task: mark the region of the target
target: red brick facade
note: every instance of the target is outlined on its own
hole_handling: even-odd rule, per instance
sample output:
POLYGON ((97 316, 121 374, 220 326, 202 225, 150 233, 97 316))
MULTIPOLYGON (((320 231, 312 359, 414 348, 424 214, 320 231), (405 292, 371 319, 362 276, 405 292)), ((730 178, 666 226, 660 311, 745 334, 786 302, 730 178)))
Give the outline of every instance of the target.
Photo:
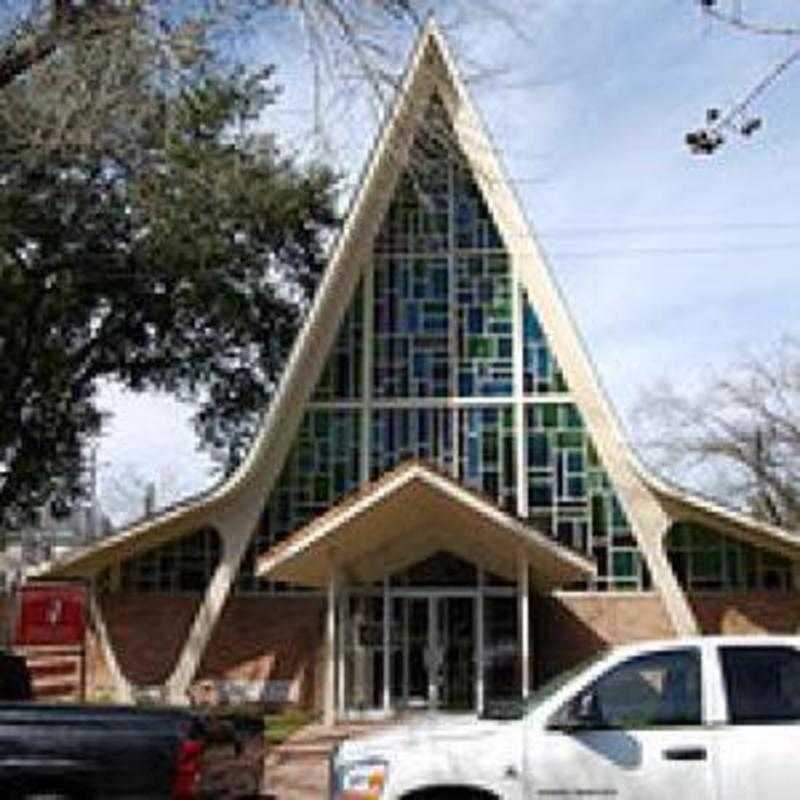
POLYGON ((738 593, 690 594, 688 599, 697 618, 699 626, 703 634, 740 634, 744 635, 765 633, 786 634, 797 634, 800 630, 800 593, 781 594, 763 591, 759 592, 738 593))
POLYGON ((137 686, 150 686, 163 683, 169 676, 176 662, 200 603, 200 596, 120 593, 103 596, 99 602, 111 643, 121 669, 126 678, 137 686))
MULTIPOLYGON (((323 671, 325 598, 318 597, 233 597, 228 600, 197 673, 197 682, 231 680, 257 683, 268 681, 292 681, 298 686, 301 707, 320 708, 323 671)), ((536 598, 533 605, 534 659, 538 682, 611 646, 643 639, 672 637, 674 633, 660 597, 654 593, 631 594, 569 593, 536 598)), ((198 605, 198 598, 176 596, 119 594, 103 598, 101 605, 117 657, 126 677, 139 687, 163 682, 171 672, 198 605)), ((751 592, 690 595, 689 599, 703 634, 797 633, 800 628, 800 593, 751 592)), ((94 635, 90 631, 88 669, 89 685, 101 691, 111 683, 94 635)))
POLYGON ((539 682, 590 657, 609 646, 645 639, 672 637, 674 632, 661 598, 655 593, 604 594, 600 593, 569 593, 536 598, 534 614, 536 676, 539 682))
POLYGON ((296 681, 299 685, 299 705, 309 708, 319 705, 319 684, 322 675, 321 662, 324 658, 324 627, 325 601, 319 597, 234 597, 227 602, 199 668, 197 680, 212 679, 232 679, 255 682, 274 681, 296 681))

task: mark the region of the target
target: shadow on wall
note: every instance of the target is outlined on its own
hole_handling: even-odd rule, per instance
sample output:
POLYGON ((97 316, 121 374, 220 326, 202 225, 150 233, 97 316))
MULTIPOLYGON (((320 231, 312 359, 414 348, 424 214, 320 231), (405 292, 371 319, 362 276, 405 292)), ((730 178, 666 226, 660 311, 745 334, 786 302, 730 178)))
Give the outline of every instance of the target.
POLYGON ((692 593, 687 597, 703 634, 755 635, 764 633, 793 634, 800 632, 800 596, 796 593, 752 592, 692 593))
POLYGON ((591 625, 575 610, 555 596, 536 597, 534 624, 534 647, 535 681, 537 685, 591 657, 609 646, 609 641, 601 636, 596 627, 591 625))
POLYGON ((540 682, 595 655, 611 646, 648 639, 669 638, 676 635, 660 596, 651 592, 596 592, 592 593, 566 593, 537 598, 535 618, 537 661, 537 681, 540 682))
POLYGON ((162 684, 171 674, 201 602, 200 595, 183 595, 118 593, 100 597, 99 602, 111 643, 116 655, 120 668, 127 679, 136 686, 151 686, 162 684))
POLYGON ((320 650, 323 646, 324 601, 316 597, 242 597, 232 596, 227 602, 210 641, 198 671, 196 682, 206 696, 205 702, 259 702, 278 707, 289 705, 312 708, 315 700, 315 673, 320 650))

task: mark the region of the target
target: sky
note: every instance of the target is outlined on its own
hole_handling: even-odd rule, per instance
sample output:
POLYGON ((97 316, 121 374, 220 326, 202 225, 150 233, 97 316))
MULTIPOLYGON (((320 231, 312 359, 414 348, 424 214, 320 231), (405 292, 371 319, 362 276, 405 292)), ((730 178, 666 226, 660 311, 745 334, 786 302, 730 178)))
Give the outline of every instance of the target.
MULTIPOLYGON (((683 143, 685 133, 702 125, 707 107, 729 108, 791 51, 792 40, 736 32, 706 19, 692 0, 514 0, 513 11, 496 14, 489 2, 449 0, 436 9, 474 98, 594 362, 601 381, 633 438, 633 412, 642 389, 666 379, 679 389, 691 390, 745 356, 769 350, 785 335, 800 335, 800 116, 796 105, 800 63, 788 70, 751 108, 765 124, 750 140, 734 135, 712 157, 693 156, 683 143)), ((303 33, 294 21, 277 16, 241 45, 237 55, 254 64, 276 62, 283 95, 261 123, 298 157, 323 156, 336 165, 352 188, 373 138, 377 118, 371 97, 363 87, 341 88, 320 71, 321 135, 315 135, 315 73, 303 33)), ((163 396, 136 396, 108 386, 103 403, 114 415, 99 446, 101 499, 118 522, 134 510, 139 483, 156 482, 160 504, 198 490, 215 480, 208 457, 196 451, 190 409, 163 396)), ((758 7, 761 21, 790 23, 784 2, 744 0, 744 11, 758 7)), ((386 37, 395 53, 408 53, 412 32, 397 28, 386 37)))

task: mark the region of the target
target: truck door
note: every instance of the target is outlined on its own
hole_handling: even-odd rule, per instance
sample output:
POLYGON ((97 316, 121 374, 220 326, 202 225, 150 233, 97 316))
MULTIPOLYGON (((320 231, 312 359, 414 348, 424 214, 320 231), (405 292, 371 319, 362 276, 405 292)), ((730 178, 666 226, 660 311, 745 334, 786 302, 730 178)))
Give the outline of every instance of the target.
POLYGON ((800 651, 794 646, 747 646, 720 646, 719 653, 727 703, 727 724, 718 727, 719 772, 720 800, 738 800, 743 797, 759 800, 797 800, 800 785, 800 651))
POLYGON ((612 798, 624 800, 714 800, 711 741, 710 731, 703 725, 701 679, 701 652, 696 647, 651 652, 633 657, 614 666, 574 697, 556 714, 550 727, 541 737, 531 737, 526 754, 527 797, 612 798))

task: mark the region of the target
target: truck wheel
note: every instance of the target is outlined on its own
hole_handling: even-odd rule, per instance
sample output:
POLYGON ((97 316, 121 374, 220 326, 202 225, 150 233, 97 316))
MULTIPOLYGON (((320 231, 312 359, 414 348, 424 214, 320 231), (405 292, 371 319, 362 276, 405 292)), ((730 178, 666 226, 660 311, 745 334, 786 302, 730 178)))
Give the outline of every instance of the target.
POLYGON ((407 796, 402 800, 501 800, 496 795, 480 790, 468 788, 448 787, 427 789, 407 796))

